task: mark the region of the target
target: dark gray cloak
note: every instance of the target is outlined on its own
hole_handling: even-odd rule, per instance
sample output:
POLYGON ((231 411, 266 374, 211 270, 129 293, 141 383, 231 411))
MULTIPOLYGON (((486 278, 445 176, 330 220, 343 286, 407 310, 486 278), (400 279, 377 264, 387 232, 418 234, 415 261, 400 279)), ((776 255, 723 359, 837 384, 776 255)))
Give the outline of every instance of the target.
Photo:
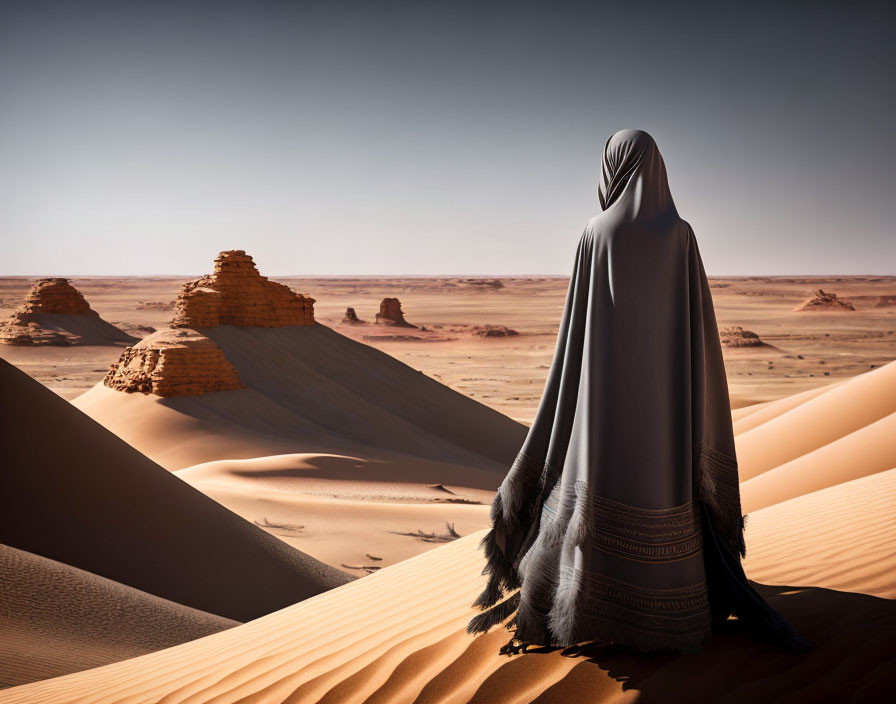
POLYGON ((664 163, 653 139, 643 131, 625 130, 612 136, 604 149, 599 197, 603 212, 588 223, 579 243, 552 364, 537 415, 520 452, 496 494, 491 511, 492 527, 481 543, 487 556, 488 585, 475 604, 487 610, 470 621, 469 632, 481 632, 517 613, 507 627, 524 643, 565 646, 592 640, 614 641, 641 651, 698 651, 709 637, 713 623, 734 613, 760 624, 759 630, 791 631, 749 586, 739 563, 745 551, 736 459, 726 377, 711 295, 693 230, 678 214, 669 191, 664 163))

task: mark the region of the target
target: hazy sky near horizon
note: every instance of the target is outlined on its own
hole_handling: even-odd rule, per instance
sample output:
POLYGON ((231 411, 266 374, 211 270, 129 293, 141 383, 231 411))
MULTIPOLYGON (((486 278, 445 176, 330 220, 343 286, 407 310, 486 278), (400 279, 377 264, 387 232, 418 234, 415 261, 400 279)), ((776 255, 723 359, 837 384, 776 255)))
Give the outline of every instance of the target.
POLYGON ((610 133, 625 127, 647 129, 660 144, 679 211, 694 227, 709 274, 896 273, 896 176, 895 10, 890 2, 474 2, 116 2, 13 0, 0 5, 0 275, 197 274, 208 270, 220 249, 246 248, 266 274, 567 274, 584 224, 599 210, 596 195, 601 150, 610 133))

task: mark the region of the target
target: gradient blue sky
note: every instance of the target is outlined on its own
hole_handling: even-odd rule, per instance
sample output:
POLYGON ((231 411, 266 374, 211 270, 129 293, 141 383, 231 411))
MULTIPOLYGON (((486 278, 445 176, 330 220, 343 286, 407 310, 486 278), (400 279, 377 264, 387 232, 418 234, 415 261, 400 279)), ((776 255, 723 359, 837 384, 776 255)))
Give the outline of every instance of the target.
POLYGON ((436 3, 250 2, 34 2, 0 3, 0 274, 193 274, 207 271, 219 249, 247 248, 266 274, 566 274, 584 224, 597 211, 596 188, 601 148, 612 131, 631 126, 652 132, 664 155, 678 209, 694 226, 709 274, 896 273, 894 170, 896 159, 896 59, 893 3, 753 2, 436 3))

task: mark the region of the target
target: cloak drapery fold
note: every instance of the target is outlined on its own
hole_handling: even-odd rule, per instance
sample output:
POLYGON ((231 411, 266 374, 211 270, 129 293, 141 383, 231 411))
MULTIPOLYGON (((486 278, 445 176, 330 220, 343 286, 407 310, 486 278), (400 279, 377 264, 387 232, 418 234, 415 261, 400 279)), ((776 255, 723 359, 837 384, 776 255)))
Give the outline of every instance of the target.
MULTIPOLYGON (((526 440, 496 494, 491 509, 492 527, 481 542, 486 558, 487 586, 474 604, 485 610, 469 623, 469 632, 482 632, 516 614, 507 625, 522 642, 563 647, 596 639, 617 642, 641 651, 697 652, 709 638, 712 624, 737 611, 738 595, 752 591, 738 565, 745 552, 736 460, 726 378, 711 295, 693 230, 678 215, 669 192, 662 158, 649 134, 630 130, 615 134, 605 146, 599 195, 604 211, 589 223, 580 240, 558 334, 556 350, 538 412, 526 440), (725 552, 709 561, 731 567, 726 570, 705 567, 706 549, 725 552), (735 590, 719 580, 742 580, 735 590)), ((765 603, 752 592, 751 607, 760 611, 765 603)))

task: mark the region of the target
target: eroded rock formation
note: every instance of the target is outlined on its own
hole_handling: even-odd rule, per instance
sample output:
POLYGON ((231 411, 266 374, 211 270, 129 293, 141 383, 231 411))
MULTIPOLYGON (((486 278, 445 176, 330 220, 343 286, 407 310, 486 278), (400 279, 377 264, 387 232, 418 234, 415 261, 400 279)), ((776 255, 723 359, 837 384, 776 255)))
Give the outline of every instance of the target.
POLYGON ((27 314, 50 313, 73 315, 90 315, 98 317, 97 313, 91 309, 83 295, 73 286, 68 278, 44 278, 38 280, 29 293, 28 297, 20 310, 27 314))
POLYGON ((380 306, 380 311, 376 315, 376 324, 384 324, 402 327, 414 328, 418 327, 407 322, 404 317, 400 302, 398 298, 387 298, 382 299, 380 306))
POLYGON ((515 336, 519 335, 519 332, 506 326, 500 325, 484 324, 486 325, 477 325, 472 327, 472 334, 476 336, 489 337, 502 337, 515 336))
POLYGON ((846 311, 854 311, 855 309, 852 303, 839 298, 835 293, 822 291, 824 289, 818 289, 813 296, 795 308, 796 311, 829 311, 833 310, 846 311))
POLYGON ((352 307, 347 307, 346 310, 345 315, 342 322, 352 324, 360 324, 365 322, 359 319, 354 308, 352 307))
POLYGON ((15 345, 48 345, 103 344, 133 341, 133 337, 101 319, 98 313, 92 309, 82 294, 65 278, 44 278, 38 280, 29 293, 23 305, 12 313, 7 321, 0 325, 0 343, 15 345))
POLYGON ((285 285, 270 281, 259 273, 251 257, 242 250, 222 251, 215 260, 214 273, 185 284, 176 301, 171 327, 199 329, 227 325, 263 327, 302 326, 314 324, 313 299, 295 292, 285 285))
POLYGON ((174 309, 175 301, 173 300, 168 302, 160 301, 138 301, 135 307, 138 310, 169 311, 174 309))
POLYGON ((125 349, 118 362, 113 365, 103 381, 106 386, 120 391, 150 393, 163 397, 200 395, 211 392, 244 388, 234 367, 214 341, 194 330, 180 329, 160 331, 125 349))
POLYGON ((719 333, 721 344, 726 347, 766 347, 768 346, 754 331, 745 330, 739 326, 720 328, 719 333))

